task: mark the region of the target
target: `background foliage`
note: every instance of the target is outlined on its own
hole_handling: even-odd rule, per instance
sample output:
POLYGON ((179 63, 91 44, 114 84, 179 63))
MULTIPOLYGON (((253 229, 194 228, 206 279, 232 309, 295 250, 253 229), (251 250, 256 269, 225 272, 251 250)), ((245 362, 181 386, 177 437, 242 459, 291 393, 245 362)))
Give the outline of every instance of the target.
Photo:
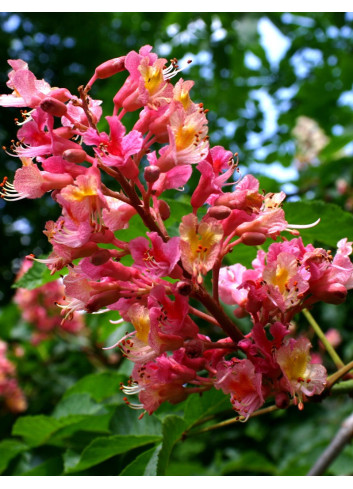
MULTIPOLYGON (((311 222, 321 217, 321 225, 303 233, 304 242, 332 248, 342 236, 352 240, 353 222, 352 143, 353 129, 352 120, 353 94, 351 62, 353 46, 353 16, 348 13, 217 13, 54 13, 0 13, 0 93, 5 93, 8 68, 6 58, 24 58, 38 78, 45 78, 55 86, 65 86, 75 93, 78 86, 87 81, 99 63, 150 43, 161 56, 194 60, 182 77, 195 80, 192 100, 202 101, 209 110, 211 145, 220 144, 239 153, 241 173, 252 172, 267 191, 285 190, 289 195, 286 211, 289 222, 311 222), (296 142, 293 132, 300 115, 313 119, 326 135, 325 147, 308 159, 296 142)), ((119 387, 129 374, 129 365, 101 351, 103 344, 111 344, 125 332, 108 323, 108 316, 91 316, 86 333, 73 339, 59 334, 35 347, 30 343, 31 327, 22 320, 14 305, 9 303, 13 290, 11 286, 22 257, 29 253, 41 254, 50 251, 42 230, 47 219, 56 219, 58 211, 49 199, 40 201, 0 202, 1 234, 1 287, 0 336, 14 347, 21 345, 25 355, 11 358, 17 364, 19 380, 29 400, 28 412, 19 417, 1 410, 0 437, 0 470, 6 475, 57 475, 61 474, 116 475, 304 475, 330 440, 343 419, 351 411, 351 401, 345 397, 334 397, 319 405, 307 405, 301 414, 294 408, 216 430, 197 434, 192 433, 232 416, 228 399, 218 391, 207 392, 203 397, 193 396, 178 406, 163 406, 152 416, 137 420, 138 413, 125 407, 119 387)), ((334 325, 344 338, 338 351, 346 362, 353 358, 353 337, 349 330, 352 308, 350 295, 345 306, 321 305, 312 312, 325 331, 334 325)), ((10 118, 19 116, 17 109, 2 109, 0 113, 0 143, 7 146, 17 131, 10 118)), ((352 474, 353 447, 349 445, 327 472, 333 475, 352 474)), ((91 95, 109 102, 123 78, 120 74, 110 80, 97 83, 91 95)), ((2 173, 12 178, 18 162, 1 153, 2 173)), ((174 207, 169 226, 177 226, 184 210, 182 202, 174 207)), ((46 282, 45 269, 39 266, 34 274, 32 286, 46 282)), ((251 260, 246 251, 238 256, 245 265, 251 260)), ((303 324, 303 318, 298 318, 298 328, 303 324)))

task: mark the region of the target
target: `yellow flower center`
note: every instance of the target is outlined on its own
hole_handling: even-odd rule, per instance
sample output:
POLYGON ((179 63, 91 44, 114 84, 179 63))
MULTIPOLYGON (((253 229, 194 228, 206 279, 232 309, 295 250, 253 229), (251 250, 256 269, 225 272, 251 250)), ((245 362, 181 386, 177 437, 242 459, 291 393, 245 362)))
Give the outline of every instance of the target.
POLYGON ((136 338, 143 342, 147 344, 148 342, 148 337, 150 329, 150 320, 148 312, 146 308, 142 306, 137 306, 135 313, 131 316, 131 321, 136 331, 136 338))
POLYGON ((181 150, 188 147, 192 144, 193 144, 195 137, 195 126, 193 125, 184 125, 186 126, 181 125, 177 130, 175 136, 176 147, 177 151, 181 150))
POLYGON ((162 70, 158 67, 151 66, 147 66, 145 69, 141 70, 144 81, 145 88, 147 89, 150 94, 151 94, 155 93, 163 82, 164 80, 162 70))

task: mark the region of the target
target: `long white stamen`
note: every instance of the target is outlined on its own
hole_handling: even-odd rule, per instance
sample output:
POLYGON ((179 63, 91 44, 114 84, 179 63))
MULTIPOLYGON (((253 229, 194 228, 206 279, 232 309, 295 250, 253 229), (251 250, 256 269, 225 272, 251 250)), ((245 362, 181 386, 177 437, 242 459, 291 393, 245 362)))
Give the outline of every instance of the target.
POLYGON ((319 218, 313 223, 305 225, 289 224, 287 227, 287 229, 305 229, 310 228, 315 226, 319 223, 321 219, 319 218))
MULTIPOLYGON (((124 319, 120 318, 122 319, 116 320, 110 320, 108 321, 112 324, 120 324, 124 322, 124 319)), ((108 308, 106 311, 110 311, 108 308)))
POLYGON ((127 386, 123 386, 122 390, 125 394, 130 395, 134 395, 139 393, 139 392, 144 389, 142 388, 137 384, 133 384, 135 385, 127 386))
MULTIPOLYGON (((163 77, 165 81, 172 78, 178 74, 180 72, 188 66, 185 66, 181 68, 178 67, 177 63, 173 63, 172 61, 172 64, 168 67, 162 70, 163 76, 163 77)), ((189 64, 190 64, 191 61, 190 60, 186 63, 189 64)))

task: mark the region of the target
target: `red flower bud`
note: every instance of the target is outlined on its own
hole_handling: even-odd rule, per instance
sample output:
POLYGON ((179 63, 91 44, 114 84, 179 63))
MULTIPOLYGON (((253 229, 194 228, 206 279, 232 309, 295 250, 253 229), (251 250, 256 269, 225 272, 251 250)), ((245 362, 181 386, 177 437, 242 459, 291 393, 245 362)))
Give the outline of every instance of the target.
POLYGON ((81 163, 87 160, 87 154, 84 150, 76 149, 69 149, 64 151, 62 155, 63 159, 71 163, 81 163))
POLYGON ((257 246, 261 245, 266 241, 266 237, 264 234, 257 232, 246 232, 241 235, 242 243, 249 246, 257 246))
POLYGON ((102 265, 107 262, 110 258, 111 257, 110 252, 106 249, 102 249, 93 254, 90 260, 93 265, 97 266, 102 265))
POLYGON ((54 98, 50 97, 46 97, 41 103, 40 106, 42 110, 54 116, 61 117, 65 115, 67 111, 67 108, 65 104, 54 98))
POLYGON ((179 281, 176 287, 178 293, 183 296, 189 296, 192 291, 192 285, 188 282, 184 281, 179 281))
POLYGON ((228 207, 221 205, 217 206, 214 206, 209 209, 208 215, 218 220, 222 220, 226 218, 230 215, 231 211, 232 210, 228 207))
POLYGON ((115 74, 124 70, 125 70, 125 56, 115 58, 107 61, 98 66, 95 70, 95 74, 96 78, 102 79, 107 78, 114 75, 115 74))
POLYGON ((315 296, 324 302, 337 305, 342 303, 345 301, 347 294, 347 290, 345 286, 339 283, 334 283, 326 285, 325 283, 321 283, 317 286, 312 288, 311 290, 315 296))
POLYGON ((158 207, 162 220, 165 220, 169 218, 171 213, 169 205, 164 200, 160 200, 158 203, 158 207))
POLYGON ((71 139, 75 134, 71 128, 67 126, 62 126, 64 127, 60 127, 53 130, 55 131, 53 131, 56 135, 65 139, 71 139))
POLYGON ((275 402, 276 406, 280 409, 286 409, 289 405, 289 399, 288 394, 284 392, 279 392, 275 397, 275 402))
POLYGON ((146 167, 144 171, 144 177, 146 181, 147 182, 152 183, 156 181, 157 181, 160 175, 160 170, 157 166, 153 165, 146 167))

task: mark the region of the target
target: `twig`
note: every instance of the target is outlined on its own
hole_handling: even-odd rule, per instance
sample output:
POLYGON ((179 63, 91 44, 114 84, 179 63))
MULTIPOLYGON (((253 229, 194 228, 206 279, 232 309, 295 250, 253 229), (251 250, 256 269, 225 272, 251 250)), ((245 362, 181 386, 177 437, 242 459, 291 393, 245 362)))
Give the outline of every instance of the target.
POLYGON ((322 454, 314 465, 308 473, 307 476, 317 476, 322 475, 325 471, 332 463, 337 457, 343 449, 348 442, 352 439, 353 435, 353 413, 344 420, 341 426, 336 435, 330 444, 322 454))
POLYGON ((216 319, 214 317, 207 314, 191 306, 189 306, 189 313, 195 315, 204 320, 210 323, 215 325, 220 326, 216 319))
POLYGON ((346 365, 330 376, 328 377, 327 382, 326 390, 330 390, 333 385, 341 378, 347 374, 352 368, 353 370, 353 360, 346 365))
MULTIPOLYGON (((188 436, 195 435, 211 431, 216 429, 225 427, 235 423, 243 421, 245 419, 241 416, 236 416, 236 417, 229 419, 213 425, 209 426, 198 431, 191 432, 183 435, 185 436, 183 437, 188 436)), ((273 405, 262 409, 260 409, 252 413, 249 417, 251 418, 265 414, 275 411, 279 409, 276 405, 273 405)))
POLYGON ((338 384, 336 384, 332 386, 331 393, 336 395, 344 394, 348 394, 352 392, 353 392, 353 380, 346 380, 348 381, 343 381, 338 384))
POLYGON ((338 369, 344 367, 344 362, 340 358, 332 346, 327 339, 325 335, 321 329, 319 325, 311 314, 307 309, 303 309, 303 313, 309 323, 315 332, 322 342, 326 350, 331 357, 333 361, 338 369))

